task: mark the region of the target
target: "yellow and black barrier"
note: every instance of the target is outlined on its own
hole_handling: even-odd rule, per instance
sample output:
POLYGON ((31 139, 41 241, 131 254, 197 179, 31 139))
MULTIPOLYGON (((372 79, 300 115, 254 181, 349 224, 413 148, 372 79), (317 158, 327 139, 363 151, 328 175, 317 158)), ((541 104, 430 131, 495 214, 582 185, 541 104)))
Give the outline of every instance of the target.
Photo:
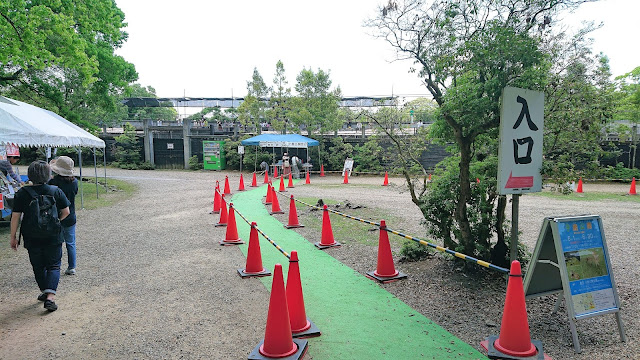
MULTIPOLYGON (((433 244, 421 239, 398 232, 387 227, 382 228, 390 233, 400 236, 407 239, 415 241, 421 244, 435 249, 441 252, 447 253, 461 259, 475 263, 481 266, 505 273, 509 273, 509 269, 504 268, 475 258, 449 249, 438 245, 433 244)), ((375 226, 380 227, 380 223, 375 222, 363 219, 339 212, 335 210, 327 209, 328 211, 341 216, 375 226)), ((294 200, 306 206, 320 210, 324 210, 322 208, 309 204, 294 198, 294 200)), ((287 196, 277 191, 275 192, 282 196, 287 196)))
MULTIPOLYGON (((267 235, 256 225, 255 227, 258 232, 277 249, 285 256, 289 259, 290 259, 290 254, 284 250, 267 235)), ((246 217, 242 215, 239 211, 235 210, 235 213, 239 215, 247 224, 251 225, 251 224, 246 217)))

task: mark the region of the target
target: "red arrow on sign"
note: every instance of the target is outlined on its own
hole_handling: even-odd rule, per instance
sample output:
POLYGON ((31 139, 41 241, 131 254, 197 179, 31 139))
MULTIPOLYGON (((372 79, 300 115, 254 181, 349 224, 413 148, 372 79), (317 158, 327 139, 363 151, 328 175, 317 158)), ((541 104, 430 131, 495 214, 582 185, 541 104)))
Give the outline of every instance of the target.
POLYGON ((505 186, 505 188, 528 188, 533 187, 534 181, 534 177, 532 176, 513 177, 511 172, 507 182, 505 186))

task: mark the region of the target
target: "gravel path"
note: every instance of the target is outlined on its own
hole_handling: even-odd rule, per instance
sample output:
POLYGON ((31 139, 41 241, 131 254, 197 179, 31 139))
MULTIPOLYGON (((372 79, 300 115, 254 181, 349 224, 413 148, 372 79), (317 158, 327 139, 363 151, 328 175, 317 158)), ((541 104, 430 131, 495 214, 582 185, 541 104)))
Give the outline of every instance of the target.
MULTIPOLYGON (((269 294, 261 282, 241 280, 235 270, 244 266, 245 259, 239 249, 221 248, 218 244, 225 230, 211 226, 218 218, 208 214, 212 205, 214 179, 223 179, 225 172, 131 171, 109 169, 109 176, 131 181, 139 186, 139 191, 131 198, 114 207, 80 211, 78 217, 78 276, 62 276, 58 296, 59 311, 47 314, 35 299, 37 293, 26 251, 21 247, 17 254, 9 250, 8 238, 3 238, 0 253, 0 283, 4 290, 0 295, 0 359, 64 358, 69 359, 97 358, 136 359, 178 358, 243 359, 263 337, 269 294)), ((563 201, 534 196, 522 196, 520 204, 521 240, 533 249, 544 217, 554 215, 601 214, 623 310, 622 316, 629 341, 620 343, 614 316, 610 315, 578 321, 578 331, 583 350, 582 354, 574 354, 564 305, 557 314, 551 314, 556 297, 539 298, 527 302, 532 338, 541 340, 547 353, 555 359, 636 359, 640 353, 637 340, 640 323, 638 316, 638 234, 640 230, 640 203, 603 201, 589 202, 563 201)), ((454 269, 459 265, 439 255, 420 262, 396 264, 398 269, 409 274, 408 280, 384 285, 385 289, 477 349, 480 340, 499 332, 506 287, 504 281, 488 276, 466 276, 454 269)), ((424 236, 420 212, 410 201, 400 179, 390 179, 393 186, 382 188, 380 178, 352 177, 347 187, 339 177, 314 178, 311 185, 298 186, 290 191, 297 197, 316 197, 350 202, 382 210, 405 221, 392 228, 420 237, 424 236)), ((329 254, 363 274, 376 265, 376 246, 349 243, 340 248, 328 249, 329 254)), ((585 184, 585 191, 628 191, 628 185, 611 190, 612 186, 585 184)), ((319 235, 310 228, 296 229, 310 241, 318 241, 319 235)), ((233 191, 238 183, 238 173, 229 173, 233 191)), ((285 224, 287 214, 277 216, 285 224)))

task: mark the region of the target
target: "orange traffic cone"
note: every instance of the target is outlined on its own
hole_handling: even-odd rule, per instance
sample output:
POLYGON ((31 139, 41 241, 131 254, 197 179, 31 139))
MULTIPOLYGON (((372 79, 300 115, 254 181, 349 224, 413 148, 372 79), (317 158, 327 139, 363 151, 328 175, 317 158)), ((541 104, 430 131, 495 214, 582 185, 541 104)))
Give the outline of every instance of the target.
POLYGON ((428 179, 430 182, 432 180, 432 176, 433 175, 429 174, 428 179))
POLYGON ((229 183, 228 176, 225 176, 224 194, 226 195, 231 194, 229 183))
POLYGON ((382 283, 386 283, 396 281, 407 277, 407 275, 398 271, 395 269, 387 231, 386 230, 386 224, 385 220, 381 220, 380 224, 379 245, 377 263, 377 268, 375 271, 367 272, 367 276, 382 283))
POLYGON ((325 166, 321 165, 320 173, 320 177, 324 177, 325 175, 324 171, 324 167, 325 166))
POLYGON ((476 178, 477 185, 478 184, 480 183, 480 179, 478 178, 476 178))
POLYGON ((484 342, 480 344, 487 349, 490 358, 517 359, 532 357, 538 358, 539 354, 543 354, 542 345, 540 341, 531 341, 526 309, 525 298, 521 268, 519 261, 513 261, 511 265, 500 332, 500 336, 491 336, 484 342))
POLYGON ((284 214, 284 211, 281 210, 278 199, 278 195, 276 194, 275 190, 272 190, 272 209, 270 212, 270 214, 284 214))
POLYGON ((241 173, 240 176, 238 191, 245 191, 245 187, 244 183, 243 176, 241 173))
POLYGON ((306 175, 305 184, 310 184, 310 179, 309 172, 307 172, 306 175))
POLYGON ((583 185, 582 178, 580 178, 578 183, 576 192, 579 193, 583 193, 583 185))
POLYGON ((305 338, 319 336, 321 335, 319 329, 307 318, 306 313, 301 282, 297 251, 291 250, 290 259, 286 289, 286 294, 292 334, 293 338, 305 338))
POLYGON ((289 174, 287 187, 289 188, 293 188, 294 187, 292 179, 292 175, 290 172, 289 174))
POLYGON ((284 183, 284 176, 281 176, 280 179, 279 191, 281 192, 285 192, 286 191, 284 183))
POLYGON ((313 244, 320 249, 325 249, 331 247, 340 246, 341 244, 335 241, 334 238, 328 211, 327 206, 328 205, 324 205, 323 210, 323 219, 322 226, 321 241, 313 244))
POLYGON ((630 186, 629 195, 637 195, 636 190, 636 180, 634 176, 632 179, 632 181, 630 186))
POLYGON ((228 227, 227 225, 225 240, 219 242, 222 245, 233 245, 244 244, 244 241, 241 240, 238 235, 237 226, 235 218, 235 212, 233 207, 233 203, 229 204, 228 218, 227 223, 228 221, 228 227))
POLYGON ((213 214, 217 214, 220 213, 220 204, 221 204, 220 200, 220 196, 219 183, 216 187, 214 197, 213 211, 212 212, 213 214))
POLYGON ((272 193, 271 189, 272 189, 271 185, 269 182, 267 189, 267 191, 265 201, 265 205, 270 205, 272 202, 272 193))
POLYGON ((275 264, 266 326, 264 340, 257 345, 249 355, 248 360, 280 358, 295 359, 301 359, 304 355, 307 349, 308 343, 306 340, 292 338, 288 307, 283 277, 282 264, 275 264))
POLYGON ((295 196, 291 195, 290 200, 289 217, 288 224, 283 226, 286 228, 295 228, 304 227, 304 225, 299 224, 296 206, 295 203, 294 197, 295 196))
POLYGON ((256 174, 257 173, 253 172, 252 182, 250 186, 253 187, 257 187, 257 179, 256 174))
POLYGON ((278 172, 277 168, 278 170, 277 166, 274 166, 274 169, 273 178, 277 178, 278 176, 278 172))
POLYGON ((384 180, 382 186, 388 186, 389 182, 388 177, 388 173, 389 172, 385 171, 385 175, 384 180))
POLYGON ((343 180, 343 184, 347 184, 349 183, 348 176, 348 171, 345 170, 344 178, 343 180))
POLYGON ((227 226, 228 216, 226 201, 224 199, 224 194, 222 194, 220 198, 220 217, 219 222, 214 226, 218 227, 223 226, 227 226))
POLYGON ((247 256, 246 265, 244 269, 238 269, 237 271, 242 278, 255 277, 270 276, 271 272, 264 268, 263 266, 259 241, 258 232, 256 228, 256 222, 251 222, 251 228, 247 256))
POLYGON ((266 184, 268 184, 270 182, 268 172, 269 171, 265 171, 265 175, 263 183, 266 184))

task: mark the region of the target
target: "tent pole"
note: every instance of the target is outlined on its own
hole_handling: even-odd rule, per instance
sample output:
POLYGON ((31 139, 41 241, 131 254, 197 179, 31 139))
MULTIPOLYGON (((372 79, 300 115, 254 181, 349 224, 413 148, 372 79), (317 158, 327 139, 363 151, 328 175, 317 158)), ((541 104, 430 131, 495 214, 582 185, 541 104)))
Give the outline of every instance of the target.
POLYGON ((106 144, 105 142, 105 147, 103 150, 104 168, 105 190, 106 193, 107 191, 107 178, 106 161, 106 144))
POLYGON ((83 200, 83 193, 82 174, 82 152, 81 147, 78 147, 79 171, 80 180, 79 187, 80 185, 81 203, 81 209, 84 209, 83 200))
POLYGON ((255 151, 255 155, 254 168, 254 172, 258 171, 257 170, 257 164, 258 150, 258 146, 256 146, 255 151))
POLYGON ((96 192, 96 198, 99 199, 99 192, 98 183, 97 168, 96 153, 96 149, 97 148, 93 147, 93 151, 94 167, 95 176, 96 192))

